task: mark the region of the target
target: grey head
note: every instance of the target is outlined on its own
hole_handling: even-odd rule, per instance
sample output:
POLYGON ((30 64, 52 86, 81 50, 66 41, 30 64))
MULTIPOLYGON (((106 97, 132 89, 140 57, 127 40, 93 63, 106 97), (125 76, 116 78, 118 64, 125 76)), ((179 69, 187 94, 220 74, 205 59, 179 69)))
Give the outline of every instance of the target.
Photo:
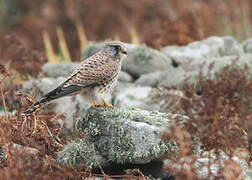
POLYGON ((113 60, 120 61, 127 55, 127 51, 126 47, 122 42, 118 41, 108 41, 110 42, 106 42, 105 45, 102 49, 105 53, 113 59, 113 60))

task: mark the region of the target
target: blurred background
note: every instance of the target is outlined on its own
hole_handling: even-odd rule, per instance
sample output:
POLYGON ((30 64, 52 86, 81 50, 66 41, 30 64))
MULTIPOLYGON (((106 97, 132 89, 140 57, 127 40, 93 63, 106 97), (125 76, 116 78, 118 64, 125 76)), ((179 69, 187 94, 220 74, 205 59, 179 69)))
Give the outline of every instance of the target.
POLYGON ((61 54, 61 47, 66 48, 69 53, 69 57, 72 61, 79 60, 82 48, 85 46, 87 40, 97 41, 109 39, 115 39, 127 42, 140 43, 144 43, 154 48, 159 48, 170 44, 184 45, 196 40, 199 40, 209 36, 216 35, 220 36, 227 35, 231 35, 240 40, 244 40, 252 35, 252 0, 189 0, 129 0, 125 1, 111 0, 91 0, 93 1, 85 0, 15 0, 0 0, 0 38, 6 35, 15 34, 24 46, 29 49, 34 48, 40 51, 53 51, 57 54, 61 54))

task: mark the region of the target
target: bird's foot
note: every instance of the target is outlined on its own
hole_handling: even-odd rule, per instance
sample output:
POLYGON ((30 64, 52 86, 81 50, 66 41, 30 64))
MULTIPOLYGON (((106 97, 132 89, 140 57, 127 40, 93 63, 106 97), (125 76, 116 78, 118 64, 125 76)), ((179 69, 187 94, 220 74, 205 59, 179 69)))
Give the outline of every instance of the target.
POLYGON ((105 108, 106 106, 112 109, 114 109, 114 106, 111 104, 110 104, 103 99, 103 101, 104 104, 103 104, 105 108))
POLYGON ((96 104, 96 103, 91 106, 93 107, 103 107, 103 104, 96 104))
POLYGON ((104 107, 102 108, 107 107, 108 107, 112 109, 114 109, 114 106, 110 104, 104 100, 103 99, 103 104, 96 104, 96 103, 91 106, 96 107, 104 107))

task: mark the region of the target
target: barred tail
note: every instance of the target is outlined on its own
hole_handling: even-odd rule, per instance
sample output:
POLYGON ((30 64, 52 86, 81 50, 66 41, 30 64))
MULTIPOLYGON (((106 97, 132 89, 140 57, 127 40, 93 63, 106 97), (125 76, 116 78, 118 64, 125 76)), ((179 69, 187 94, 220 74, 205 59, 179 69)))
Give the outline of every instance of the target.
POLYGON ((29 109, 24 112, 26 114, 31 114, 32 113, 43 106, 48 102, 49 102, 46 97, 44 97, 32 105, 29 109))

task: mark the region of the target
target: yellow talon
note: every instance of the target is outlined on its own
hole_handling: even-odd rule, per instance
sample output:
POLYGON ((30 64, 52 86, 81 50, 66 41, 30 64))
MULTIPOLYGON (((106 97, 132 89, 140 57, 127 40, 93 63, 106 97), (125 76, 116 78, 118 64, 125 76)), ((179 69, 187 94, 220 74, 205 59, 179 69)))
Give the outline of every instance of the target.
POLYGON ((105 101, 105 99, 103 99, 103 104, 104 102, 103 106, 105 107, 106 106, 112 109, 114 109, 114 106, 113 105, 108 103, 108 102, 105 101))
POLYGON ((100 107, 104 104, 96 104, 96 103, 91 106, 95 107, 100 107))
POLYGON ((102 102, 103 100, 103 104, 96 104, 96 103, 91 106, 95 107, 104 107, 102 108, 107 107, 114 109, 114 106, 110 104, 103 99, 102 102))

